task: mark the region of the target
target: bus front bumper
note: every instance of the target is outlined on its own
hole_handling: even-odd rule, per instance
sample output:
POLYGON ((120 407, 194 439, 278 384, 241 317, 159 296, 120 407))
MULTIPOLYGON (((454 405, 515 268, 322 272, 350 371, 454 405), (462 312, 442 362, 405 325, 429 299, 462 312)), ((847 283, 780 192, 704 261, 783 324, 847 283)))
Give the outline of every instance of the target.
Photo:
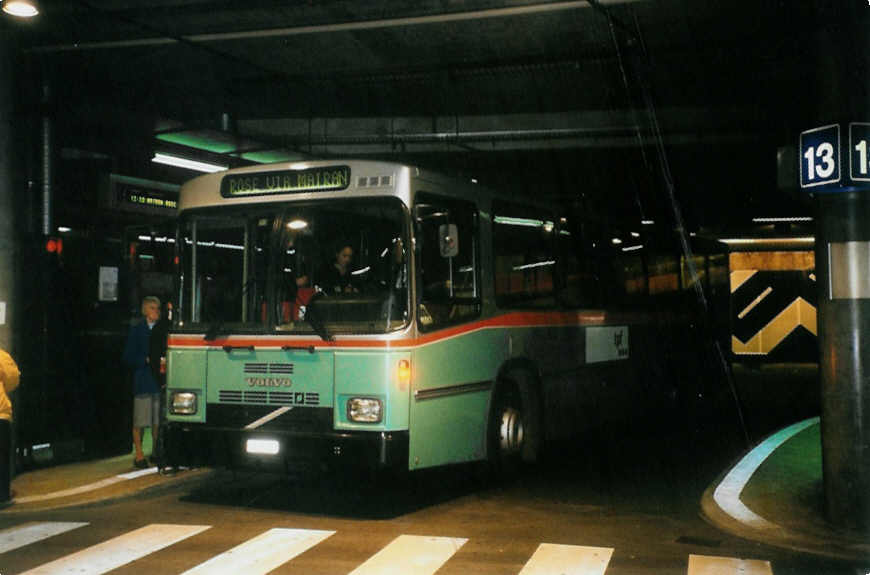
POLYGON ((209 466, 291 473, 309 470, 317 472, 334 467, 356 467, 364 469, 383 469, 408 470, 408 431, 342 431, 320 432, 284 431, 256 432, 242 429, 176 422, 167 422, 164 426, 164 454, 167 466, 209 466))

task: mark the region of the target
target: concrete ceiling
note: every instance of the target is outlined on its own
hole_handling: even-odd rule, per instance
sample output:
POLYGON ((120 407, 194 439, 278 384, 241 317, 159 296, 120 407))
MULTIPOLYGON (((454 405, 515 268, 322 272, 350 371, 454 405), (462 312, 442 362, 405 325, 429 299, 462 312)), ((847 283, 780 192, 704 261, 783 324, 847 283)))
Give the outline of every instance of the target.
MULTIPOLYGON (((579 194, 576 177, 601 196, 618 187, 661 187, 660 157, 666 157, 691 218, 701 224, 723 217, 720 203, 692 201, 710 188, 732 210, 777 209, 777 148, 795 142, 798 133, 822 117, 820 100, 831 101, 830 90, 819 88, 819 79, 831 70, 845 70, 843 84, 855 83, 867 101, 868 7, 857 0, 838 2, 718 2, 711 0, 610 0, 547 2, 528 0, 323 1, 231 0, 41 0, 42 15, 30 22, 0 19, 0 31, 18 51, 21 115, 32 118, 47 112, 57 121, 58 138, 68 158, 111 158, 112 169, 148 177, 150 153, 159 148, 181 149, 239 164, 254 159, 341 155, 396 158, 481 174, 493 183, 518 182, 531 193, 543 185, 553 195, 567 200, 579 194), (831 67, 827 60, 839 54, 857 54, 855 66, 831 67)), ((154 177, 183 179, 191 173, 160 172, 154 177)), ((801 203, 790 202, 787 210, 801 211, 801 203)))

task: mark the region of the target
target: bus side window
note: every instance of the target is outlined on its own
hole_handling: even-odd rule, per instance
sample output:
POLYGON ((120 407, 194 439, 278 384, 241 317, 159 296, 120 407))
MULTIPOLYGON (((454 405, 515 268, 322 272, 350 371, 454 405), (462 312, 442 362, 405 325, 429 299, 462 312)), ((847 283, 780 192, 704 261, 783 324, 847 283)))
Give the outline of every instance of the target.
POLYGON ((608 245, 607 239, 598 222, 570 217, 563 217, 560 221, 557 243, 560 275, 558 297, 561 304, 569 307, 590 308, 600 307, 604 305, 606 295, 605 290, 607 273, 601 269, 610 265, 611 258, 607 255, 608 245))
POLYGON ((501 307, 536 307, 541 308, 554 306, 554 274, 556 263, 554 236, 557 232, 552 214, 532 208, 501 202, 494 202, 493 246, 494 254, 496 303, 501 307))
POLYGON ((480 301, 478 273, 477 211, 472 203, 451 199, 439 198, 426 194, 418 194, 415 209, 419 274, 418 279, 420 298, 418 310, 418 319, 422 329, 435 329, 442 326, 469 320, 480 315, 480 301))

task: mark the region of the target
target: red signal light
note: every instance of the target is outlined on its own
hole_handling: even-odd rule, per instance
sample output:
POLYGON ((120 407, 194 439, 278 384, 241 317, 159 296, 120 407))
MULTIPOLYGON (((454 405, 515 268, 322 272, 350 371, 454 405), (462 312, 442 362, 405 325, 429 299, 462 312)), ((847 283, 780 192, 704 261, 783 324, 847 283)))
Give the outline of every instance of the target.
POLYGON ((62 239, 53 237, 49 237, 46 241, 45 245, 45 249, 47 253, 55 253, 60 255, 63 249, 63 244, 62 239))

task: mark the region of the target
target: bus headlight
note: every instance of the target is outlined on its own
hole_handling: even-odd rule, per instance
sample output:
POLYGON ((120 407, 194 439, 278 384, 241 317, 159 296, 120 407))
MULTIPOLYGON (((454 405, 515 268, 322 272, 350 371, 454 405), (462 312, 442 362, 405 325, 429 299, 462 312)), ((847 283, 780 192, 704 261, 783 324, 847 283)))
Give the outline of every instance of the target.
POLYGON ((377 423, 381 421, 382 413, 382 405, 380 400, 375 398, 356 397, 348 399, 347 406, 347 416, 349 421, 364 423, 377 423))
POLYGON ((195 392, 176 391, 171 393, 170 400, 170 413, 177 415, 194 415, 197 411, 197 396, 195 392))

